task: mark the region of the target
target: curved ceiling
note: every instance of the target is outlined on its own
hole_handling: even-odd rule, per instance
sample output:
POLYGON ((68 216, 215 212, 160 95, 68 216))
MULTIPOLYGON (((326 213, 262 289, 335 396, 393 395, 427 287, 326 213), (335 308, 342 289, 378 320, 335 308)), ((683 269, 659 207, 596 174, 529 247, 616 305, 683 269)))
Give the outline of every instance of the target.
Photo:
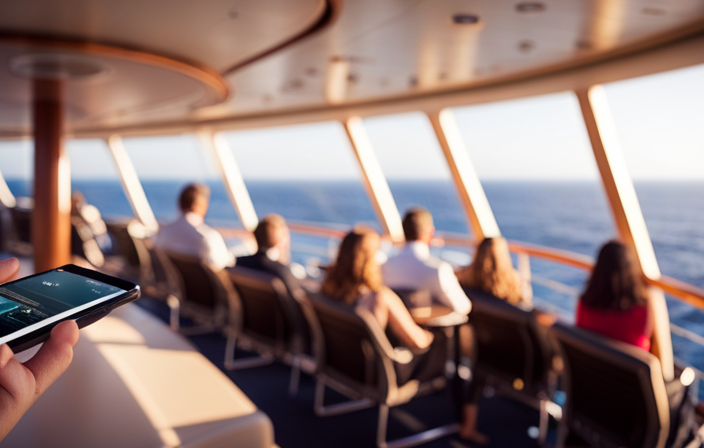
POLYGON ((29 129, 32 95, 32 79, 48 77, 62 79, 68 129, 87 127, 107 128, 159 120, 182 120, 198 108, 219 103, 230 97, 235 89, 224 81, 221 74, 298 37, 317 24, 326 12, 327 2, 323 0, 197 0, 121 0, 111 1, 89 0, 7 0, 0 3, 0 61, 4 69, 0 70, 0 129, 5 132, 25 132, 29 129), (36 67, 51 65, 60 72, 69 63, 100 66, 95 76, 67 76, 55 73, 40 73, 36 67), (24 61, 33 68, 23 71, 16 67, 24 61))
MULTIPOLYGON (((72 129, 105 130, 168 123, 194 123, 275 112, 459 90, 585 63, 640 47, 654 45, 704 30, 704 0, 557 0, 529 1, 487 0, 346 0, 147 0, 7 0, 0 3, 0 37, 37 36, 83 42, 95 42, 167 56, 217 74, 231 94, 225 101, 209 83, 182 73, 160 74, 152 68, 93 58, 108 66, 110 75, 88 81, 68 81, 67 100, 72 129), (329 24, 301 40, 292 42, 322 23, 329 24), (336 20, 329 20, 331 4, 339 9, 336 20), (283 48, 261 59, 253 60, 277 47, 283 48), (124 80, 121 87, 109 83, 124 80)), ((27 126, 29 89, 8 70, 0 71, 0 132, 7 134, 27 126)), ((21 51, 0 45, 0 59, 7 68, 21 51)))

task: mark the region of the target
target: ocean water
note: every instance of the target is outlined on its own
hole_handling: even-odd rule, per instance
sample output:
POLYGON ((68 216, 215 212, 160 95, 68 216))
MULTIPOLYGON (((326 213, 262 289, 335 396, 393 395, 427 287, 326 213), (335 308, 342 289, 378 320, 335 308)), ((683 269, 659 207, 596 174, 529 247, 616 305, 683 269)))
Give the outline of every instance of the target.
MULTIPOLYGON (((484 188, 503 235, 509 239, 566 250, 595 257, 600 245, 617 235, 601 184, 584 182, 483 182, 484 188)), ((636 189, 661 270, 665 274, 704 289, 704 183, 636 183, 636 189)), ((248 181, 247 185, 258 216, 276 212, 289 220, 316 223, 342 229, 361 223, 379 228, 371 205, 360 182, 320 182, 248 181)), ((424 206, 432 212, 437 230, 468 234, 468 225, 452 184, 448 182, 389 182, 400 212, 413 205, 424 206)), ((573 316, 576 297, 588 276, 584 271, 533 258, 531 262, 536 303, 559 312, 567 321, 573 316), (557 281, 567 286, 567 290, 557 291, 545 286, 541 279, 557 281)), ((83 192, 89 203, 96 205, 108 220, 133 215, 118 181, 76 181, 72 187, 83 192)), ((142 186, 158 220, 168 221, 177 217, 176 198, 185 181, 145 181, 142 186)), ((242 227, 220 181, 209 182, 212 189, 211 206, 206 220, 212 225, 242 227)), ((294 236, 293 244, 295 260, 305 263, 312 257, 325 261, 334 251, 337 242, 309 236, 294 236)), ((704 312, 668 296, 668 306, 672 323, 704 336, 704 312)), ((675 356, 704 371, 704 348, 673 334, 675 356)), ((434 249, 437 255, 457 264, 469 263, 471 255, 465 247, 447 247, 434 249)), ((18 196, 31 194, 31 186, 27 181, 8 180, 11 190, 18 196)))

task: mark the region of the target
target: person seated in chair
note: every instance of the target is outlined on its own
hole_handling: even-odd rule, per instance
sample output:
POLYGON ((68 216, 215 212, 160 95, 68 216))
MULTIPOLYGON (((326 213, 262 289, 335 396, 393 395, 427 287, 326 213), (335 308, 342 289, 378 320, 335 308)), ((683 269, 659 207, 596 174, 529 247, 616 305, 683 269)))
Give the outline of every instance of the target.
POLYGON ((160 249, 165 251, 199 258, 216 272, 228 266, 234 265, 235 260, 233 254, 229 252, 223 238, 220 233, 205 224, 204 219, 209 208, 210 190, 208 186, 198 183, 193 183, 186 186, 181 192, 178 203, 182 215, 176 221, 161 227, 156 237, 155 246, 160 249))
POLYGON ((384 281, 389 288, 396 290, 428 291, 433 299, 443 305, 459 313, 468 314, 471 309, 471 303, 458 282, 451 265, 430 255, 429 245, 435 231, 432 216, 427 210, 420 208, 411 208, 405 215, 402 222, 406 243, 402 250, 397 255, 391 256, 382 267, 384 281))
POLYGON ((518 272, 514 269, 511 260, 507 242, 503 237, 484 238, 476 250, 472 264, 457 271, 457 276, 460 284, 464 287, 481 291, 488 293, 513 305, 523 309, 532 309, 532 290, 529 279, 522 279, 518 272))
MULTIPOLYGON (((376 256, 380 246, 380 236, 370 229, 357 229, 347 234, 342 241, 336 261, 329 271, 321 287, 321 292, 332 299, 371 312, 383 329, 388 327, 392 336, 416 354, 409 364, 396 366, 397 378, 400 384, 413 379, 421 381, 430 380, 437 371, 442 369, 447 359, 447 340, 444 332, 431 333, 417 325, 401 299, 383 283, 381 272, 376 256)), ((476 388, 468 387, 463 397, 466 402, 460 437, 482 445, 488 443, 488 438, 476 430, 477 416, 476 407, 469 407, 476 388)))
POLYGON ((270 214, 261 219, 253 233, 258 247, 257 252, 253 255, 237 258, 237 266, 270 273, 275 275, 283 281, 288 290, 292 292, 299 287, 297 278, 291 270, 290 261, 290 233, 285 220, 282 216, 275 214, 270 214))
POLYGON ((632 250, 619 242, 612 241, 605 244, 601 249, 586 288, 578 302, 576 318, 576 326, 616 340, 628 343, 649 351, 653 329, 653 319, 648 305, 649 297, 648 289, 632 250))

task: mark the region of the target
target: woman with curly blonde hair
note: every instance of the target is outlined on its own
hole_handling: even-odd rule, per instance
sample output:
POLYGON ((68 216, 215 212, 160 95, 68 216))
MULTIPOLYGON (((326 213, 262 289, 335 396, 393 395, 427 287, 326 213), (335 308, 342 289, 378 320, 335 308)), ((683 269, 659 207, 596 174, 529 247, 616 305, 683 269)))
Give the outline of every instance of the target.
POLYGON ((522 280, 518 273, 513 267, 510 256, 507 241, 499 236, 492 238, 485 238, 479 245, 476 250, 473 263, 469 266, 457 272, 458 280, 462 286, 486 292, 506 301, 515 306, 528 307, 532 306, 532 289, 529 282, 522 280))

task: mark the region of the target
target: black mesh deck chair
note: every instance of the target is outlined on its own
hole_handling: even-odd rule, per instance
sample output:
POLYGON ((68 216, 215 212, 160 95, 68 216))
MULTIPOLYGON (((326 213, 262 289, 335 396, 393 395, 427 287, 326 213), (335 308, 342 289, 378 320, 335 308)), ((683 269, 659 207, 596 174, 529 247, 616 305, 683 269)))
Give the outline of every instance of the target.
POLYGON ((549 338, 545 329, 538 324, 533 313, 518 308, 490 294, 470 289, 464 289, 472 302, 472 311, 468 317, 473 330, 475 350, 473 368, 475 377, 484 377, 487 385, 502 393, 540 410, 539 432, 539 443, 544 444, 547 433, 549 412, 560 417, 560 410, 551 400, 554 394, 556 375, 552 368, 555 349, 549 338))
POLYGON ((410 350, 403 348, 394 348, 372 314, 368 312, 356 312, 352 307, 337 303, 319 294, 311 294, 310 299, 317 317, 313 333, 317 365, 315 402, 314 407, 317 416, 333 416, 378 405, 379 411, 377 434, 377 446, 398 448, 418 445, 439 438, 456 431, 460 427, 455 423, 432 429, 401 439, 387 442, 386 437, 389 408, 406 403, 419 395, 440 389, 445 386, 444 365, 439 365, 436 374, 432 380, 425 382, 414 380, 401 384, 397 381, 395 364, 408 364, 414 356, 410 350), (324 394, 327 386, 355 401, 324 406, 324 394))
POLYGON ((313 373, 309 324, 300 303, 307 300, 302 290, 297 293, 288 291, 281 279, 271 273, 236 266, 227 269, 230 280, 236 291, 241 303, 241 314, 232 316, 236 321, 229 323, 225 329, 228 339, 225 357, 225 368, 230 369, 240 369, 266 364, 277 358, 292 365, 292 371, 289 392, 294 395, 297 391, 301 367, 313 373), (238 343, 247 349, 257 351, 262 357, 235 360, 234 355, 238 343))
POLYGON ((215 272, 198 258, 184 255, 166 252, 162 252, 177 274, 178 278, 178 291, 175 297, 175 303, 168 303, 172 310, 176 310, 176 315, 191 318, 197 325, 193 327, 181 327, 180 322, 174 323, 172 318, 172 327, 176 326, 179 331, 184 334, 194 334, 215 331, 221 329, 226 322, 228 313, 237 312, 238 299, 230 284, 225 271, 215 272))
POLYGON ((572 431, 587 442, 590 446, 601 447, 660 448, 665 446, 670 424, 668 397, 659 361, 655 356, 637 347, 618 341, 611 340, 577 328, 556 324, 550 331, 560 345, 565 363, 564 385, 566 400, 558 438, 558 446, 564 446, 567 431, 572 431))

